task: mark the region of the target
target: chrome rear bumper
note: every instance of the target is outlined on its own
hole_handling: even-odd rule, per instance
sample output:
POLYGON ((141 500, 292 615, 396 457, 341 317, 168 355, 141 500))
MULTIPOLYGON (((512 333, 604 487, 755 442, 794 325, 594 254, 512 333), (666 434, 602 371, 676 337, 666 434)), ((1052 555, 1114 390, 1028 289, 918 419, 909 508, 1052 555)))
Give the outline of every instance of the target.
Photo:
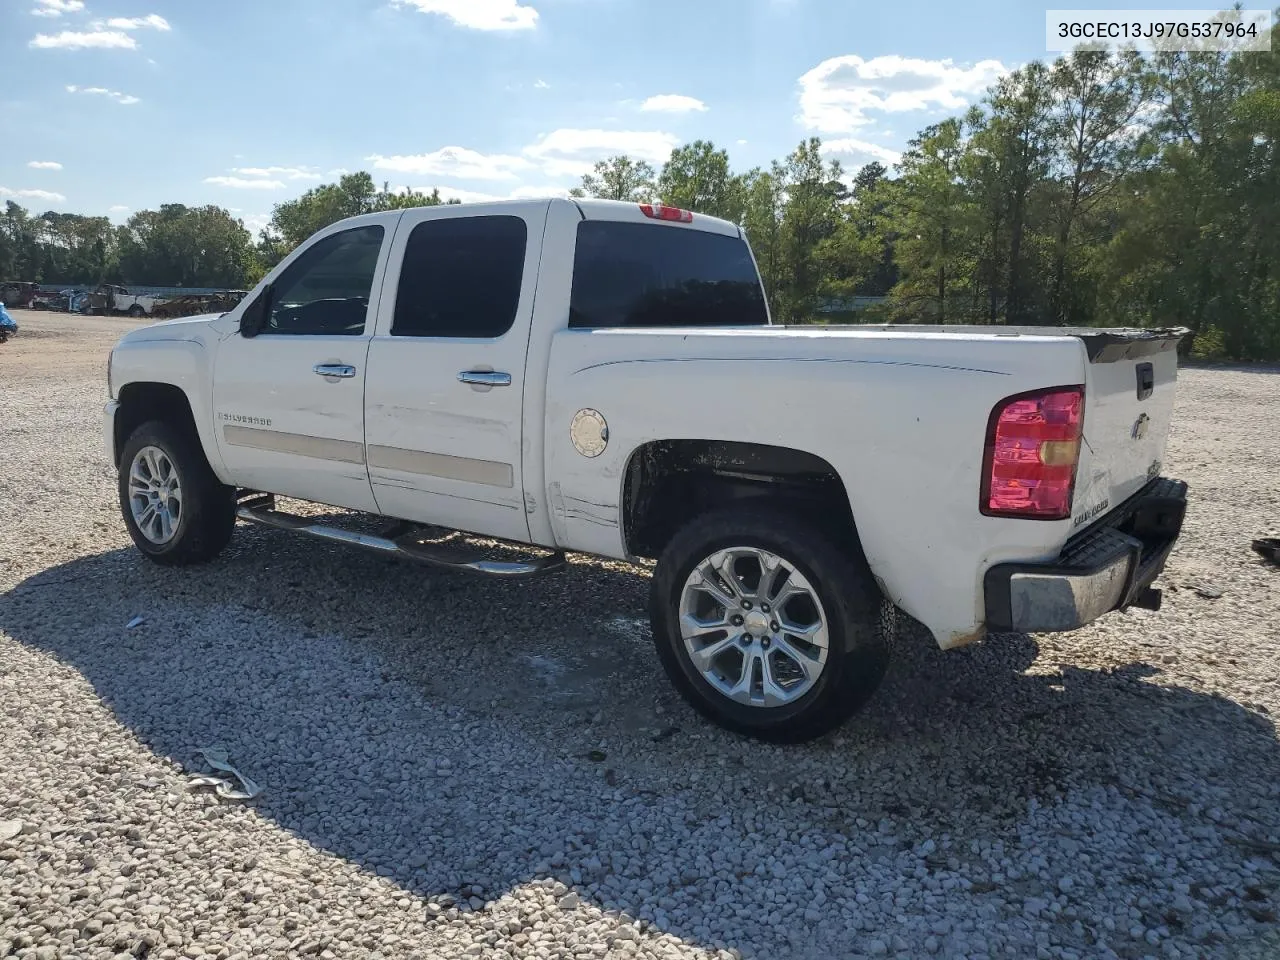
POLYGON ((1180 533, 1185 515, 1187 485, 1181 481, 1160 477, 1098 523, 1069 542, 1056 562, 1036 564, 1011 563, 997 565, 986 572, 984 584, 988 631, 1046 632, 1069 631, 1090 623, 1109 612, 1134 605, 1158 610, 1161 595, 1150 586, 1162 571, 1180 533))

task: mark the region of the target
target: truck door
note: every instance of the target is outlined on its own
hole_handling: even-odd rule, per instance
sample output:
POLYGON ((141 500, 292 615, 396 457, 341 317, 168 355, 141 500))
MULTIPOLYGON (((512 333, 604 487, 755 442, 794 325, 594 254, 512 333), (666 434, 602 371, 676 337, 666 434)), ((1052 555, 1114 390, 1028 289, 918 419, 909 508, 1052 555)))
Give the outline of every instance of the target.
POLYGON ((239 486, 362 511, 376 511, 365 463, 363 412, 367 352, 394 221, 352 227, 324 235, 303 249, 260 296, 270 296, 265 329, 249 339, 237 332, 219 343, 214 370, 214 412, 218 448, 229 474, 239 486))
POLYGON ((391 270, 369 352, 365 404, 365 438, 370 480, 381 514, 512 540, 528 540, 522 471, 523 384, 542 239, 548 201, 488 208, 445 206, 406 210, 395 238, 390 263, 402 265, 397 278, 391 270))

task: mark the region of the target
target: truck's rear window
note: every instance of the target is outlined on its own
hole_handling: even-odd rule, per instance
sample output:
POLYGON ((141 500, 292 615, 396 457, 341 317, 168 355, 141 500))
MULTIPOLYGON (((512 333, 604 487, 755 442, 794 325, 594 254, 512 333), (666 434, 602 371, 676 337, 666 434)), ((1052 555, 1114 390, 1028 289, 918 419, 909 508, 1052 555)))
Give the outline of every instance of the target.
POLYGON ((755 326, 768 324, 762 287, 746 243, 742 238, 665 225, 596 220, 579 223, 570 312, 571 328, 755 326))

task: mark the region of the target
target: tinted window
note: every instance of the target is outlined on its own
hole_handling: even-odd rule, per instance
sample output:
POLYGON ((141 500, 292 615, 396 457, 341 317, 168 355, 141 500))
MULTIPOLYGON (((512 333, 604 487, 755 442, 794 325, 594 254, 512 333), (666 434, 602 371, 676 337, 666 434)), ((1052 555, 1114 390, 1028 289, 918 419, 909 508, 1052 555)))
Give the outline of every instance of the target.
POLYGON ((271 285, 271 310, 264 333, 302 335, 361 335, 364 331, 370 295, 384 232, 382 226, 368 226, 336 233, 317 242, 300 255, 271 285))
POLYGON ((392 336, 494 338, 504 335, 513 325, 518 308, 524 270, 527 232, 524 220, 514 216, 482 216, 428 220, 415 227, 409 238, 404 257, 392 331, 392 336))
POLYGON ((767 314, 761 285, 745 241, 740 238, 657 224, 585 221, 578 226, 570 319, 570 327, 742 326, 767 324, 767 314))

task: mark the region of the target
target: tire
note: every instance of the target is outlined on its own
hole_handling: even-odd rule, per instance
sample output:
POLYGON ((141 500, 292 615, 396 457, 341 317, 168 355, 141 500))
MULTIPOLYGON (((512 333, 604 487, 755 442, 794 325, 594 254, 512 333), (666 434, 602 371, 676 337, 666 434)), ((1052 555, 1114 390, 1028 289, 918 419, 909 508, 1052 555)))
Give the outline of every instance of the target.
POLYGON ((139 305, 135 304, 128 309, 128 315, 132 318, 137 319, 146 315, 146 311, 139 305))
POLYGON ((124 445, 118 470, 118 489, 121 512, 127 529, 135 545, 149 560, 165 566, 185 566, 205 563, 217 556, 230 540, 236 521, 235 490, 218 482, 194 434, 165 421, 149 421, 136 428, 124 445), (179 497, 168 500, 171 508, 166 514, 170 519, 167 530, 161 520, 142 514, 143 525, 135 515, 134 505, 137 500, 131 491, 131 476, 143 451, 150 451, 150 462, 145 455, 141 457, 139 477, 154 474, 163 477, 176 474, 179 497))
POLYGON ((797 743, 815 739, 838 727, 871 698, 883 677, 896 624, 896 610, 882 595, 859 549, 839 548, 813 523, 795 514, 769 509, 732 508, 704 514, 682 529, 662 552, 651 587, 650 616, 658 654, 673 685, 698 712, 729 730, 772 742, 797 743), (703 587, 686 588, 696 569, 707 570, 706 561, 717 556, 731 558, 738 589, 727 591, 724 577, 718 584, 720 595, 738 606, 717 603, 703 587), (682 632, 682 613, 691 613, 706 626, 723 619, 727 628, 690 642, 701 652, 721 648, 708 674, 696 664, 682 632), (750 589, 752 569, 762 569, 770 556, 781 560, 764 595, 781 599, 789 585, 799 591, 770 611, 770 623, 761 626, 762 602, 750 589), (826 631, 813 633, 813 640, 825 639, 825 663, 817 664, 823 650, 785 629, 801 622, 811 632, 814 612, 826 631), (764 702, 764 670, 775 682, 773 704, 764 702), (744 594, 758 615, 735 626, 751 613, 741 607, 744 594), (755 662, 747 691, 743 691, 748 660, 755 662), (723 689, 736 679, 736 699, 723 689), (755 677, 762 678, 757 700, 755 677), (808 667, 798 670, 802 658, 808 667))

